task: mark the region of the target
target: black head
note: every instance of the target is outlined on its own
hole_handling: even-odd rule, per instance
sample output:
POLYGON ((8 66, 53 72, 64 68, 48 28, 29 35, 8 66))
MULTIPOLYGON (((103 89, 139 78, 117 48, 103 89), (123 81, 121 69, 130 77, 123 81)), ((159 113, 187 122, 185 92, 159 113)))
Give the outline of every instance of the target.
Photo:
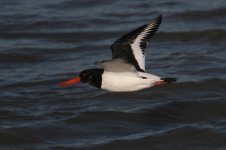
POLYGON ((83 70, 80 74, 81 83, 82 82, 87 82, 92 85, 96 87, 101 88, 102 79, 102 75, 104 71, 103 69, 86 69, 88 70, 83 70))

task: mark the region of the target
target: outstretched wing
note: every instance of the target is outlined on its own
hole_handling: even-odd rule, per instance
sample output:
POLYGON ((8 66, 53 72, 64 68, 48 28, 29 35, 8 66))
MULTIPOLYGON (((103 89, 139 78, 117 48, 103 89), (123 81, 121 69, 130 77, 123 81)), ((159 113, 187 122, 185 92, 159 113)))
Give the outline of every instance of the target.
POLYGON ((120 58, 131 64, 135 67, 137 71, 145 72, 145 52, 148 44, 148 40, 150 40, 157 30, 160 24, 161 24, 162 16, 158 16, 158 17, 146 24, 123 36, 111 45, 112 53, 112 59, 120 58))

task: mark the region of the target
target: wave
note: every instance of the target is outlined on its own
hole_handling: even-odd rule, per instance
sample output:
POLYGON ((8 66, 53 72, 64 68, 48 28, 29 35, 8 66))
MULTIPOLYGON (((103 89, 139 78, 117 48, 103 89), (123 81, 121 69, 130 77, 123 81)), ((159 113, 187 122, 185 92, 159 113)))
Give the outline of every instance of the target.
POLYGON ((226 17, 226 9, 224 8, 216 8, 218 9, 210 10, 198 10, 188 11, 180 13, 175 14, 172 16, 178 17, 184 19, 190 19, 194 20, 203 19, 207 19, 219 17, 226 17))
POLYGON ((171 40, 180 41, 192 41, 209 40, 216 41, 221 40, 225 40, 226 30, 218 29, 209 29, 209 30, 191 31, 173 32, 158 32, 155 36, 157 39, 171 41, 171 40))
POLYGON ((20 54, 16 53, 18 54, 14 53, 0 53, 0 63, 36 63, 42 61, 46 60, 45 59, 43 56, 36 54, 20 54))
MULTIPOLYGON (((41 141, 43 140, 39 139, 31 134, 22 133, 24 134, 22 135, 21 136, 18 132, 18 134, 14 132, 4 131, 0 131, 0 139, 1 143, 8 144, 26 144, 24 143, 29 144, 27 143, 32 144, 43 142, 41 141)), ((29 132, 32 133, 32 131, 29 132)), ((16 147, 12 148, 13 149, 16 147)))
MULTIPOLYGON (((42 39, 49 39, 62 40, 71 39, 74 41, 82 41, 84 40, 89 41, 93 41, 109 39, 116 39, 121 36, 126 32, 124 31, 113 31, 115 32, 107 31, 93 31, 89 32, 86 31, 82 32, 14 32, 0 33, 0 38, 11 39, 33 39, 33 38, 37 39, 41 38, 42 39)), ((175 32, 158 32, 155 36, 155 38, 163 40, 173 40, 186 41, 190 40, 192 41, 203 40, 207 39, 208 40, 215 40, 213 41, 221 40, 225 40, 225 38, 226 30, 218 29, 210 29, 208 30, 187 31, 175 32)))
POLYGON ((45 8, 52 9, 63 10, 61 9, 65 10, 64 9, 68 10, 69 9, 73 9, 73 10, 77 8, 77 9, 81 8, 85 9, 83 8, 91 8, 95 7, 93 8, 100 6, 98 7, 105 5, 114 3, 116 1, 110 1, 94 0, 88 0, 86 1, 79 0, 75 1, 63 1, 59 3, 53 4, 45 5, 45 8))
POLYGON ((194 127, 186 126, 181 126, 183 127, 169 129, 162 133, 156 135, 152 135, 148 136, 138 139, 133 140, 123 139, 116 139, 108 143, 101 144, 86 148, 83 148, 83 150, 89 149, 93 150, 104 149, 112 150, 115 149, 119 150, 128 149, 157 149, 175 149, 175 147, 179 148, 180 149, 186 149, 192 145, 197 148, 203 148, 203 142, 208 142, 207 149, 215 149, 221 147, 222 147, 222 145, 226 139, 224 133, 220 133, 208 128, 200 129, 194 127))
POLYGON ((2 38, 11 39, 24 38, 28 39, 37 38, 56 39, 67 39, 67 38, 76 40, 81 40, 89 38, 100 37, 105 38, 109 36, 110 35, 103 32, 9 32, 7 33, 1 33, 0 36, 2 38))
POLYGON ((106 111, 102 110, 96 111, 91 111, 83 112, 80 114, 64 120, 65 123, 77 125, 82 124, 93 123, 91 124, 99 123, 103 123, 120 122, 121 124, 134 123, 134 124, 139 123, 145 125, 151 125, 154 127, 159 124, 162 124, 162 126, 170 126, 170 124, 185 123, 201 123, 206 121, 215 120, 216 118, 220 119, 224 119, 226 117, 225 103, 226 97, 202 97, 198 98, 185 99, 187 98, 162 102, 158 102, 146 104, 141 107, 138 102, 134 106, 138 108, 134 111, 129 111, 125 109, 124 110, 106 111))
POLYGON ((207 80, 197 82, 197 81, 184 82, 175 84, 174 85, 172 88, 177 89, 202 89, 200 88, 207 89, 215 89, 213 88, 220 89, 226 89, 226 81, 225 79, 215 78, 211 78, 209 79, 205 79, 207 80))

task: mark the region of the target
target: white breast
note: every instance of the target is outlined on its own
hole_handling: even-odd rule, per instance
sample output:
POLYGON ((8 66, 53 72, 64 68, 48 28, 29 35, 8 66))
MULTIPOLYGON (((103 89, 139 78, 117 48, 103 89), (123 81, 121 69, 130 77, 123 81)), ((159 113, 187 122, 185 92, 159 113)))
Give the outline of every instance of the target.
POLYGON ((147 79, 143 79, 139 74, 132 72, 109 72, 105 71, 102 76, 102 83, 101 88, 104 89, 111 91, 120 92, 124 92, 135 91, 151 87, 152 86, 154 85, 152 84, 160 79, 156 76, 153 76, 153 78, 148 77, 147 79))

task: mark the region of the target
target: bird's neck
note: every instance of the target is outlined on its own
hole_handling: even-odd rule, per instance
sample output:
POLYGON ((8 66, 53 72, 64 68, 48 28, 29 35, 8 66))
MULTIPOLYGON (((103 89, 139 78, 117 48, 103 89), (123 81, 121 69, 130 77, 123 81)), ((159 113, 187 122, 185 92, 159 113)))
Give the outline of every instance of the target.
POLYGON ((89 82, 90 84, 98 88, 101 88, 102 82, 102 75, 104 71, 104 69, 94 69, 93 74, 92 72, 92 76, 89 82))

